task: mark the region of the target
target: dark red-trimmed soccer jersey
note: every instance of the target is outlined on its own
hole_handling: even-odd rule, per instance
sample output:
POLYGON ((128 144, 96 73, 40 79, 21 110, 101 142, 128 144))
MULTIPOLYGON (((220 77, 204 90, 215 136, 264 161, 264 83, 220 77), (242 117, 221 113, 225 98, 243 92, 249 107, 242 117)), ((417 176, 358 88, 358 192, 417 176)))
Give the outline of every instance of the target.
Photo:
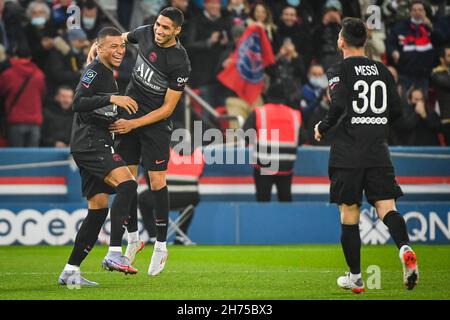
MULTIPOLYGON (((153 25, 147 25, 138 28, 128 33, 128 42, 138 44, 139 49, 135 65, 132 72, 131 80, 126 90, 125 94, 135 99, 139 106, 139 111, 133 116, 140 117, 158 108, 163 104, 165 95, 168 88, 177 91, 183 91, 189 77, 191 69, 189 59, 185 49, 177 38, 177 43, 173 46, 166 48, 161 47, 155 43, 154 36, 153 25)), ((121 116, 128 117, 123 111, 121 116)))
POLYGON ((382 63, 374 61, 362 56, 357 57, 348 57, 341 62, 333 66, 327 71, 330 93, 332 102, 329 111, 319 126, 319 132, 324 135, 331 127, 336 126, 331 143, 329 166, 333 167, 356 168, 381 167, 392 167, 387 141, 389 125, 401 116, 401 103, 394 80, 390 72, 382 63))

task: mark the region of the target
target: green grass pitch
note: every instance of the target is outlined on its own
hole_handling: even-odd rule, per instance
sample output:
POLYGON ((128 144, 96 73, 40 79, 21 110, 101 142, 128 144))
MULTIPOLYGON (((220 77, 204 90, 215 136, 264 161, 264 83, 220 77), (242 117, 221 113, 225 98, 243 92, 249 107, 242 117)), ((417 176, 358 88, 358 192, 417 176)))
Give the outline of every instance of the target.
POLYGON ((420 283, 413 291, 406 290, 402 284, 402 271, 397 249, 393 245, 379 246, 363 246, 362 253, 363 278, 366 282, 370 274, 364 273, 369 265, 379 265, 381 272, 381 289, 370 289, 359 295, 339 289, 336 284, 336 278, 346 270, 345 262, 339 245, 283 245, 281 246, 213 246, 169 247, 169 258, 165 271, 156 277, 147 277, 147 269, 152 250, 150 246, 145 248, 137 257, 136 266, 140 271, 137 275, 128 276, 115 272, 108 272, 101 269, 101 261, 107 249, 105 246, 96 246, 82 265, 82 271, 87 278, 100 283, 100 287, 75 289, 55 285, 58 277, 71 251, 71 246, 54 247, 46 246, 27 247, 23 246, 0 247, 0 299, 171 299, 175 300, 230 299, 268 300, 284 299, 450 299, 450 245, 414 245, 418 258, 420 273, 420 283))

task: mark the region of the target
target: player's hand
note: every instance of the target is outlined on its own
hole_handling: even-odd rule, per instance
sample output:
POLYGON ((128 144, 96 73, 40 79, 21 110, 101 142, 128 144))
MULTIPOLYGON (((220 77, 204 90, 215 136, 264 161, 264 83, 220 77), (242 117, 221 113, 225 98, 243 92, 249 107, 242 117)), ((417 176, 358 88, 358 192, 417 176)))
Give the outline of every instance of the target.
POLYGON ((109 127, 110 132, 112 133, 125 134, 131 131, 137 127, 134 124, 133 120, 119 119, 111 125, 109 127))
POLYGON ((426 109, 424 101, 420 101, 416 103, 415 107, 415 111, 418 115, 424 119, 427 117, 426 109))
POLYGON ((97 54, 97 42, 94 42, 90 49, 90 50, 87 57, 87 64, 88 64, 92 63, 95 58, 96 58, 97 54))
POLYGON ((393 59, 395 64, 398 64, 398 62, 400 58, 400 54, 396 49, 394 52, 393 50, 392 57, 393 59))
POLYGON ((320 142, 322 137, 322 136, 319 131, 318 127, 321 122, 321 121, 317 123, 314 128, 314 136, 316 141, 320 142))
POLYGON ((128 96, 120 96, 112 95, 110 99, 110 102, 117 105, 118 106, 125 109, 130 115, 136 113, 138 109, 138 106, 135 100, 128 96))

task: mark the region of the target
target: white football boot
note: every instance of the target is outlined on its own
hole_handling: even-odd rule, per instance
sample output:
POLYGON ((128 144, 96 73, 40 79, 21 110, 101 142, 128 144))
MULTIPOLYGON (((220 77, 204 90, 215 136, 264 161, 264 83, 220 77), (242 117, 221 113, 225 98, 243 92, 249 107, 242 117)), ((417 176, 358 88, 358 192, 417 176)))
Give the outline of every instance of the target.
POLYGON ((157 248, 154 248, 154 249, 149 267, 148 271, 148 275, 151 276, 155 276, 162 272, 165 266, 168 256, 168 251, 157 248))
POLYGON ((139 240, 134 242, 128 243, 126 250, 125 255, 131 262, 132 266, 134 263, 136 258, 136 254, 140 252, 144 249, 145 245, 144 241, 139 239, 139 240))
POLYGON ((347 272, 345 276, 342 276, 337 279, 337 283, 339 287, 346 290, 350 290, 355 293, 359 294, 365 291, 364 281, 360 278, 359 278, 355 281, 352 280, 350 272, 347 272))
POLYGON ((417 263, 417 258, 415 253, 410 247, 405 245, 400 250, 399 255, 403 268, 403 281, 408 290, 412 290, 417 284, 419 280, 419 273, 417 263))

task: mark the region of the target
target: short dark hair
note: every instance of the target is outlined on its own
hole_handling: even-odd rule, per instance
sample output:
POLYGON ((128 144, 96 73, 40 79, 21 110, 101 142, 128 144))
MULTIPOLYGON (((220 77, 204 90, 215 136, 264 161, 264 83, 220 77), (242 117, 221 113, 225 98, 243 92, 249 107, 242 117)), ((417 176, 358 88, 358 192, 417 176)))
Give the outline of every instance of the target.
POLYGON ((446 52, 446 50, 450 50, 450 44, 449 44, 447 45, 446 45, 440 48, 439 53, 439 57, 441 58, 445 58, 446 52))
POLYGON ((176 27, 180 27, 183 25, 184 21, 184 16, 183 12, 179 9, 175 7, 168 7, 164 9, 158 14, 168 18, 171 19, 175 26, 176 27))
POLYGON ((362 47, 365 45, 367 37, 367 30, 364 21, 358 18, 347 17, 342 20, 342 28, 341 33, 343 37, 347 44, 353 47, 358 48, 362 47))
POLYGON ((122 34, 119 30, 113 27, 104 27, 98 32, 97 37, 97 41, 98 41, 107 37, 108 36, 121 36, 122 34))
POLYGON ((412 9, 414 5, 419 4, 421 4, 425 10, 426 8, 426 3, 425 5, 424 1, 420 0, 412 0, 409 5, 409 10, 411 10, 412 9))
POLYGON ((422 96, 425 97, 425 95, 423 91, 420 87, 411 86, 408 90, 407 92, 407 96, 408 100, 411 100, 412 98, 412 94, 417 91, 421 92, 422 96))

